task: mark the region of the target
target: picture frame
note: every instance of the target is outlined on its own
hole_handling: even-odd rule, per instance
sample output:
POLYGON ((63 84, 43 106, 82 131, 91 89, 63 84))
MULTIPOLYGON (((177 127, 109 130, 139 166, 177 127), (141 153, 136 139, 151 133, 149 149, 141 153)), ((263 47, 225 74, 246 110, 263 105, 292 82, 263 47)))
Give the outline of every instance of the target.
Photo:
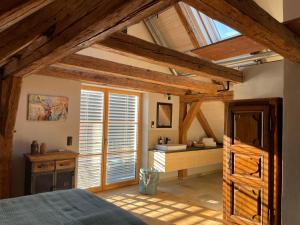
POLYGON ((32 121, 63 121, 67 119, 69 103, 69 97, 57 96, 42 95, 36 94, 29 94, 28 97, 28 101, 27 120, 32 121))
POLYGON ((173 104, 169 103, 165 103, 159 102, 157 104, 156 127, 159 128, 172 128, 172 120, 173 108, 173 104))

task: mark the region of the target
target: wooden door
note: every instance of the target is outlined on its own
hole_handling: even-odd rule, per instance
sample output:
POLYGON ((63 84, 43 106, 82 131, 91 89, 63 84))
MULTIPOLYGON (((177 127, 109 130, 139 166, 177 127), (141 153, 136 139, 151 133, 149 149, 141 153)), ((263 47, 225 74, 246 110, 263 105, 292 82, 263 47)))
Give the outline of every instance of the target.
POLYGON ((223 169, 224 173, 223 185, 224 197, 224 224, 260 224, 264 225, 275 224, 279 224, 280 194, 281 173, 279 173, 280 169, 280 153, 279 149, 280 144, 279 135, 281 119, 280 109, 281 103, 280 99, 273 99, 265 100, 235 101, 227 104, 226 111, 226 118, 224 145, 225 145, 223 169))

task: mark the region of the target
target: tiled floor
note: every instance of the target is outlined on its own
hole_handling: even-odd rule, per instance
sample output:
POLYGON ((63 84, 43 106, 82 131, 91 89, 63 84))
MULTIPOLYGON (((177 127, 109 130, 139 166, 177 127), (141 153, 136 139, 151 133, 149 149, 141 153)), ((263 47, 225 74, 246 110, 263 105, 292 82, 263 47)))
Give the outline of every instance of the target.
POLYGON ((222 224, 222 174, 218 173, 199 177, 188 178, 181 182, 174 180, 160 183, 158 194, 153 196, 142 195, 138 193, 137 186, 133 186, 111 191, 100 193, 97 195, 129 211, 139 217, 150 225, 163 224, 194 225, 198 224, 213 225, 222 224))

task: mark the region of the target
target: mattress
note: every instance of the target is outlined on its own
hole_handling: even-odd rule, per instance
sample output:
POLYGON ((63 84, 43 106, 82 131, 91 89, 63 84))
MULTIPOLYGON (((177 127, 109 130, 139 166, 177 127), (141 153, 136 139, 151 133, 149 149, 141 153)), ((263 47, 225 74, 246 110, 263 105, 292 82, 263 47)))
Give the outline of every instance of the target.
POLYGON ((44 193, 40 194, 9 199, 1 200, 0 203, 0 225, 144 225, 145 223, 133 215, 126 211, 86 191, 78 189, 71 190, 68 190, 44 193))

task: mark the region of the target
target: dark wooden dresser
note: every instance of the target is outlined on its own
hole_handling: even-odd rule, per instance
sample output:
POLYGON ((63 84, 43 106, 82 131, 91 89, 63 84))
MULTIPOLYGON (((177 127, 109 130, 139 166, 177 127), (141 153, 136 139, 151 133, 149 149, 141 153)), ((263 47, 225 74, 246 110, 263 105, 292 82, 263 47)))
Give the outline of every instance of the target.
POLYGON ((35 155, 27 154, 25 156, 25 194, 27 195, 58 190, 70 189, 75 187, 75 179, 74 179, 76 168, 76 160, 78 153, 67 151, 61 152, 51 152, 44 154, 39 154, 35 155))

